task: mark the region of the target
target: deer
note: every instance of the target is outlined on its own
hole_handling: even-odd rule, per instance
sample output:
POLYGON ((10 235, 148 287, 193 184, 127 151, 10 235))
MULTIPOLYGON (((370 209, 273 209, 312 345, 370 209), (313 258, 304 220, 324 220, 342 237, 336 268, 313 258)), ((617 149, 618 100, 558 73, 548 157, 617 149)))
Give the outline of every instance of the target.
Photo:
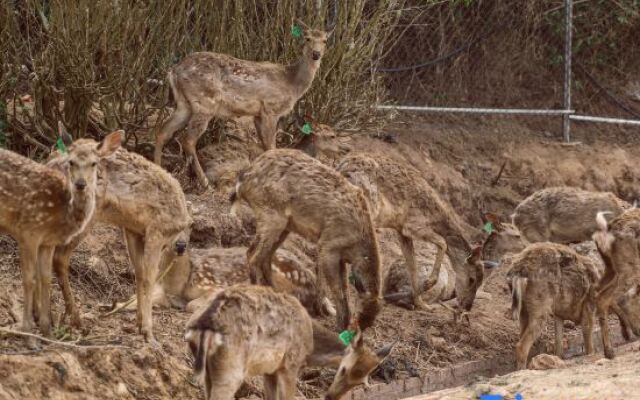
POLYGON ((392 345, 374 352, 365 345, 362 332, 357 330, 351 342, 346 346, 335 333, 312 320, 302 305, 294 297, 265 286, 237 285, 220 291, 191 316, 186 325, 185 339, 194 358, 194 370, 197 379, 204 388, 206 400, 232 400, 245 378, 263 374, 264 384, 264 398, 268 400, 294 400, 298 373, 303 366, 333 367, 339 369, 325 397, 326 400, 339 400, 352 388, 367 381, 369 374, 391 353, 392 345))
POLYGON ((460 308, 467 311, 471 309, 478 289, 483 281, 482 247, 471 245, 472 238, 468 232, 474 232, 479 234, 478 230, 468 226, 425 180, 416 169, 385 156, 372 157, 361 153, 353 153, 340 160, 336 169, 352 183, 363 190, 372 211, 372 217, 377 228, 389 228, 398 232, 399 242, 409 273, 412 289, 411 294, 413 303, 417 308, 428 309, 420 295, 435 285, 438 280, 444 255, 448 255, 455 273, 455 292, 460 308), (414 240, 420 240, 434 244, 438 249, 431 274, 424 284, 420 284, 415 257, 414 240))
POLYGON ((593 234, 593 239, 605 265, 605 272, 597 287, 596 308, 603 341, 604 354, 606 358, 612 359, 616 356, 610 340, 608 321, 609 310, 611 310, 619 316, 621 324, 629 326, 635 335, 640 336, 640 267, 639 269, 640 256, 638 252, 638 238, 640 234, 640 209, 632 208, 619 215, 608 223, 604 212, 598 212, 595 219, 598 227, 597 231, 593 234))
POLYGON ((250 116, 254 118, 255 127, 264 150, 275 149, 277 125, 280 118, 290 112, 298 100, 305 94, 312 84, 326 49, 327 40, 331 33, 310 28, 301 21, 297 22, 304 28, 304 46, 300 59, 295 63, 287 66, 273 63, 242 60, 228 55, 210 52, 202 52, 192 53, 168 72, 167 78, 176 102, 176 108, 167 120, 156 132, 155 163, 161 165, 163 147, 171 139, 175 132, 186 127, 186 132, 181 140, 182 146, 201 186, 206 188, 209 182, 198 160, 196 149, 197 142, 206 129, 209 122, 214 117, 224 119, 243 116, 250 116))
POLYGON ((247 255, 251 282, 273 286, 271 263, 273 254, 292 231, 308 240, 317 243, 318 255, 316 274, 318 279, 319 295, 323 298, 328 286, 336 308, 337 329, 345 329, 351 318, 349 299, 347 262, 363 281, 360 289, 361 309, 357 319, 362 329, 370 328, 381 308, 381 283, 380 258, 376 233, 372 222, 368 203, 361 189, 353 185, 333 169, 299 150, 285 149, 267 150, 256 158, 248 169, 239 174, 235 190, 231 196, 233 214, 241 202, 248 204, 256 218, 256 235, 248 250, 247 255))
MULTIPOLYGON (((217 290, 238 284, 250 282, 246 261, 247 247, 215 248, 204 249, 190 248, 184 256, 174 256, 173 252, 166 255, 161 263, 162 278, 154 287, 152 304, 167 308, 172 307, 189 310, 194 310, 208 300, 208 296, 217 290)), ((275 291, 291 294, 298 299, 312 316, 335 315, 335 309, 327 298, 320 299, 317 295, 316 275, 309 267, 312 261, 301 252, 294 252, 280 248, 274 254, 271 267, 273 272, 275 291)), ((133 296, 129 301, 115 304, 111 312, 116 312, 122 309, 131 309, 137 304, 133 296)))
MULTIPOLYGON (((98 222, 116 226, 122 228, 129 256, 135 271, 136 285, 138 327, 146 342, 157 344, 153 336, 152 321, 152 291, 158 272, 162 257, 179 257, 187 251, 192 220, 184 194, 177 180, 162 168, 140 155, 120 148, 107 158, 102 158, 97 166, 98 172, 95 214, 86 225, 90 226, 98 222)), ((82 324, 69 283, 70 258, 74 250, 90 231, 86 230, 84 234, 77 235, 74 239, 56 246, 53 258, 53 266, 61 286, 65 304, 65 316, 70 315, 72 326, 80 328, 82 324)), ((48 161, 49 165, 59 164, 62 160, 58 157, 53 157, 48 161)))
POLYGON ((64 153, 60 155, 60 163, 55 167, 43 165, 11 151, 0 149, 0 231, 13 237, 18 243, 24 294, 23 318, 19 329, 28 332, 34 328, 33 318, 37 318, 40 331, 45 336, 49 336, 51 328, 50 299, 50 290, 52 278, 52 261, 55 247, 72 241, 86 229, 94 214, 96 206, 97 177, 98 163, 112 155, 121 144, 122 131, 112 132, 100 143, 90 139, 81 139, 73 141, 60 122, 59 132, 64 144, 64 153))
POLYGON ((519 230, 526 243, 543 242, 547 241, 566 244, 583 242, 590 240, 597 227, 594 217, 600 211, 608 212, 611 217, 615 217, 634 206, 608 192, 594 192, 572 187, 555 187, 539 190, 521 202, 516 208, 511 217, 513 223, 519 230), (566 221, 572 221, 568 225, 566 221))
POLYGON ((529 352, 533 344, 539 337, 547 316, 553 314, 555 321, 555 353, 558 357, 563 358, 563 320, 569 320, 577 324, 581 324, 586 354, 593 354, 593 341, 592 337, 596 299, 596 287, 601 277, 593 261, 588 257, 579 254, 566 245, 548 242, 531 244, 511 259, 511 268, 507 274, 507 279, 512 295, 511 311, 513 319, 520 322, 520 337, 515 350, 518 369, 526 368, 529 352))

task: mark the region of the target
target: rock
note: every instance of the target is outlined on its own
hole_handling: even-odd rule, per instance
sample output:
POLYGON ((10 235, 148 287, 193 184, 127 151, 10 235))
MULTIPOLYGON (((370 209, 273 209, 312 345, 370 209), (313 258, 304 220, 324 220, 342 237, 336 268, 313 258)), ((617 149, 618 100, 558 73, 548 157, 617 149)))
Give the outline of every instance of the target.
POLYGON ((554 355, 545 354, 541 354, 534 357, 531 361, 529 365, 529 369, 538 370, 545 370, 563 368, 567 365, 563 360, 558 357, 554 355))
POLYGON ((126 397, 130 394, 129 393, 127 386, 122 382, 119 382, 116 386, 115 391, 116 394, 121 397, 126 397))

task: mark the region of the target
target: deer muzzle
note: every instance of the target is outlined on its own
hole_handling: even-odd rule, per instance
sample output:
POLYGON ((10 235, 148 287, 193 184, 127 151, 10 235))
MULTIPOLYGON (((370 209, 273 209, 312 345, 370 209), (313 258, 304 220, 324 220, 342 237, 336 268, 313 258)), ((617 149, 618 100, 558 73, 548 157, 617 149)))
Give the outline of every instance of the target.
POLYGON ((75 188, 80 191, 84 191, 85 187, 86 189, 87 184, 85 180, 86 179, 78 179, 75 183, 75 188))
POLYGON ((185 252, 187 247, 187 243, 184 241, 177 241, 175 244, 175 249, 176 253, 178 256, 182 256, 185 252))
POLYGON ((318 51, 312 51, 312 59, 315 61, 319 60, 321 57, 321 53, 318 51))

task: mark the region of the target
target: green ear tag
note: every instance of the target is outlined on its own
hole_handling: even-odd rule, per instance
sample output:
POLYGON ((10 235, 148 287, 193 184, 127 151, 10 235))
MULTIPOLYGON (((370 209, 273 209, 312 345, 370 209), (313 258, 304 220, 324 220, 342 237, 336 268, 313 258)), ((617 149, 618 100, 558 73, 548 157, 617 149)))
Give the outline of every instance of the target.
POLYGON ((493 224, 491 222, 487 222, 484 226, 483 228, 486 233, 491 234, 493 231, 493 224))
POLYGON ((67 153, 67 150, 65 145, 61 137, 59 137, 56 142, 56 146, 59 151, 63 154, 67 153))
POLYGON ((301 130, 304 135, 308 135, 312 133, 314 131, 310 122, 305 122, 303 126, 302 125, 301 130))
POLYGON ((303 36, 303 32, 301 27, 297 25, 293 25, 291 29, 291 33, 293 37, 298 38, 302 37, 303 36))
POLYGON ((355 331, 345 330, 339 334, 339 338, 343 343, 347 347, 351 342, 355 336, 355 331))

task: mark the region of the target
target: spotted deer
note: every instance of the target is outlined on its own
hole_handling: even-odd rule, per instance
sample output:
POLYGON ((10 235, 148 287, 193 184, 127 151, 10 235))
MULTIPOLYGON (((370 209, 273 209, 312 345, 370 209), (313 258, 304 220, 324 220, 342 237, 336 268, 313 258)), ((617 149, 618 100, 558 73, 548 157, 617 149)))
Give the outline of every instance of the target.
POLYGON ((351 154, 341 160, 336 169, 351 182, 363 190, 371 207, 373 218, 377 227, 394 229, 398 234, 401 249, 404 255, 409 272, 412 289, 412 301, 416 307, 427 308, 420 295, 437 283, 444 255, 448 255, 455 273, 455 291, 460 307, 467 311, 471 309, 478 289, 483 281, 483 265, 481 261, 481 246, 472 246, 470 232, 479 231, 468 226, 422 177, 416 169, 383 156, 372 157, 365 154, 351 154), (424 285, 419 285, 418 270, 415 259, 414 244, 415 239, 432 243, 438 248, 431 275, 424 285))
POLYGON ((605 272, 597 288, 596 306, 599 323, 601 329, 605 357, 612 359, 615 355, 609 333, 608 319, 609 309, 619 315, 620 322, 630 327, 635 335, 640 336, 640 266, 639 240, 640 234, 640 209, 634 208, 626 211, 615 218, 608 224, 603 212, 598 213, 596 219, 598 230, 592 235, 605 266, 605 272))
POLYGON ((0 231, 10 234, 18 243, 24 291, 24 305, 21 329, 27 331, 33 330, 33 316, 38 320, 40 331, 47 337, 50 332, 50 289, 52 277, 52 260, 55 246, 68 244, 84 231, 92 218, 96 207, 97 173, 98 163, 112 154, 121 145, 122 131, 111 132, 101 143, 88 139, 80 139, 72 143, 69 135, 60 124, 60 134, 68 148, 60 157, 60 162, 55 168, 43 165, 7 150, 0 149, 0 231))
POLYGON ((389 346, 375 352, 368 349, 364 343, 362 334, 359 330, 348 346, 343 345, 337 334, 313 321, 299 302, 293 297, 264 286, 238 285, 223 290, 213 297, 191 317, 186 326, 185 338, 195 359, 194 367, 197 378, 204 387, 206 400, 231 400, 245 379, 257 375, 264 375, 264 398, 268 400, 294 400, 298 373, 304 365, 339 368, 325 397, 326 400, 338 400, 357 384, 366 383, 369 375, 392 350, 389 346))
MULTIPOLYGON (((233 247, 231 248, 211 248, 203 249, 191 248, 183 257, 176 257, 170 254, 161 263, 164 277, 154 290, 153 304, 165 307, 186 307, 187 311, 193 310, 203 303, 208 301, 208 296, 215 291, 238 284, 249 282, 249 273, 246 261, 247 247, 233 247)), ((335 310, 328 298, 318 298, 315 273, 310 269, 311 260, 302 253, 287 250, 280 248, 274 254, 271 265, 274 281, 274 290, 290 294, 299 300, 311 315, 335 315, 335 310)), ((133 297, 129 302, 116 304, 114 310, 135 307, 136 301, 133 297)))
POLYGON ((512 216, 512 222, 517 227, 525 241, 530 243, 547 241, 566 244, 583 242, 590 240, 597 227, 594 217, 598 212, 605 211, 612 217, 618 216, 626 210, 632 208, 632 205, 620 199, 610 192, 592 192, 573 187, 554 187, 539 190, 521 202, 516 208, 512 216))
POLYGON ((592 335, 595 307, 596 286, 600 278, 597 268, 589 257, 579 255, 569 247, 561 244, 544 242, 529 245, 522 251, 514 256, 510 262, 511 268, 507 274, 507 278, 512 295, 512 313, 513 319, 520 322, 520 338, 516 346, 516 356, 518 368, 522 369, 526 368, 529 351, 540 334, 548 315, 553 315, 555 320, 555 352, 558 357, 563 357, 563 324, 566 319, 582 325, 586 353, 590 355, 593 351, 592 335))
MULTIPOLYGON (((138 301, 138 326, 146 341, 155 342, 152 330, 152 289, 155 282, 162 256, 171 258, 182 255, 187 249, 192 221, 183 192, 177 180, 160 167, 141 156, 123 149, 118 149, 112 157, 102 159, 98 166, 98 172, 95 215, 91 223, 99 222, 117 226, 122 228, 130 259, 136 275, 136 294, 138 301)), ((53 259, 53 265, 61 285, 65 302, 65 314, 70 316, 73 325, 79 327, 81 322, 69 282, 69 266, 72 253, 86 235, 87 231, 82 235, 78 235, 72 240, 56 247, 53 259)), ((52 165, 59 163, 61 159, 53 157, 48 163, 52 165)))
POLYGON ((240 200, 246 202, 253 211, 256 219, 256 236, 247 253, 251 282, 272 285, 271 260, 274 252, 286 238, 289 232, 294 232, 308 240, 317 243, 318 251, 317 269, 318 285, 322 298, 328 287, 336 306, 338 329, 343 330, 350 322, 351 314, 348 296, 347 262, 363 281, 360 295, 362 302, 358 320, 363 330, 372 325, 381 307, 381 288, 380 261, 377 239, 366 198, 359 188, 351 184, 336 171, 298 150, 278 149, 268 151, 256 158, 249 168, 240 174, 232 200, 235 208, 240 200))
POLYGON ((329 33, 309 28, 299 21, 304 28, 304 47, 300 59, 294 64, 287 66, 265 62, 257 62, 238 59, 224 54, 205 52, 192 53, 169 71, 168 78, 176 103, 176 108, 168 119, 156 133, 156 145, 154 159, 157 164, 161 164, 163 147, 177 131, 186 127, 186 133, 182 141, 182 146, 201 185, 208 186, 208 180, 197 158, 196 145, 211 119, 215 117, 225 119, 242 116, 253 116, 256 129, 264 150, 274 149, 276 145, 276 130, 279 119, 290 112, 296 103, 309 89, 320 66, 329 33))

